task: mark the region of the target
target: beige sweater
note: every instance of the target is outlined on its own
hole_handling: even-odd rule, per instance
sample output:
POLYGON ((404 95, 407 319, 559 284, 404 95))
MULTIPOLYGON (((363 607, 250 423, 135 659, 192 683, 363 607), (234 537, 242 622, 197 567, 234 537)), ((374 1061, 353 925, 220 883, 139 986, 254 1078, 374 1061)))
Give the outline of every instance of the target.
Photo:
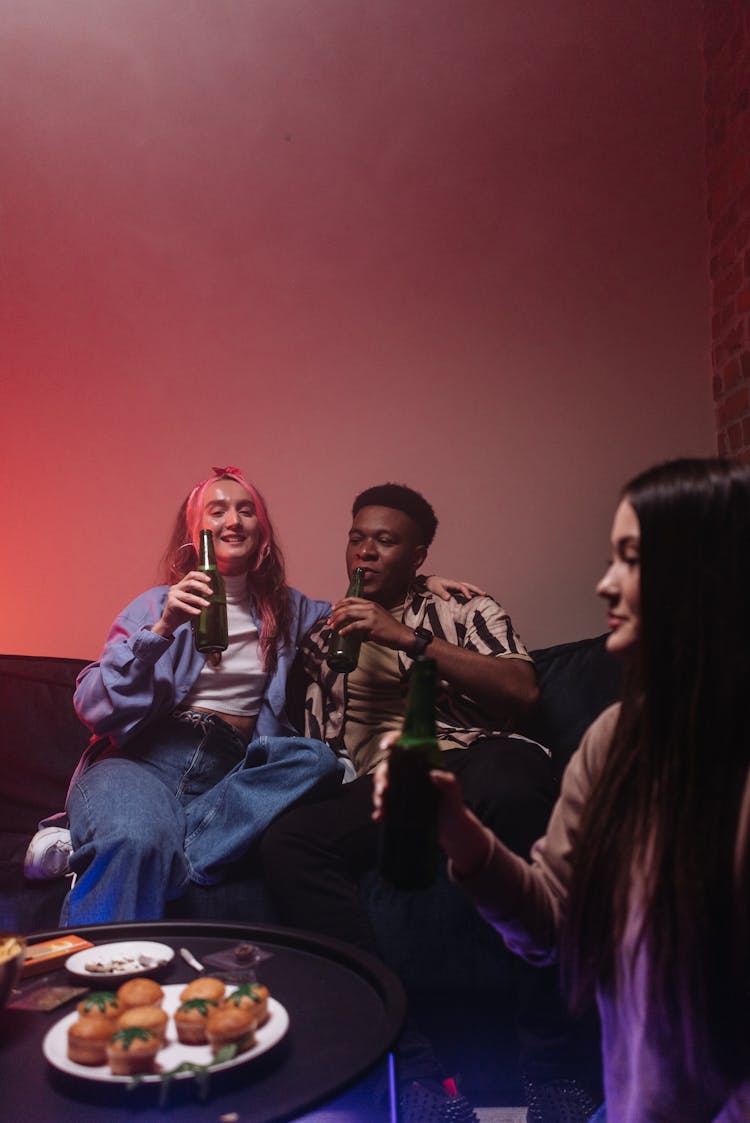
MULTIPOLYGON (((618 958, 617 984, 609 990, 598 990, 597 999, 602 1023, 604 1072, 608 1123, 750 1123, 750 1078, 739 1088, 729 1088, 701 1050, 702 1034, 697 1026, 693 1050, 701 1057, 700 1071, 692 1071, 677 1034, 661 1035, 644 1015, 649 983, 648 949, 634 956, 627 931, 618 958)), ((475 901, 482 915, 498 930, 509 948, 532 963, 545 964, 556 959, 558 934, 564 913, 571 876, 571 855, 578 836, 581 811, 603 767, 619 713, 619 705, 606 710, 588 730, 566 770, 560 796, 552 814, 546 835, 533 846, 531 865, 511 852, 490 833, 492 848, 483 870, 461 883, 475 901)), ((750 837, 750 779, 746 787, 737 845, 738 863, 750 837)))

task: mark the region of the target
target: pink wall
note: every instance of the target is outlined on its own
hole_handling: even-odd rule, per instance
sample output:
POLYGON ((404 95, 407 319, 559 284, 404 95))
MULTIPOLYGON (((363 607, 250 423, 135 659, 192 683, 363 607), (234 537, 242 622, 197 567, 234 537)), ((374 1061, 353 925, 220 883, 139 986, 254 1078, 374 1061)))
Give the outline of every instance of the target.
POLYGON ((215 463, 239 463, 265 494, 285 547, 292 582, 318 597, 344 592, 343 544, 353 492, 392 478, 426 491, 442 520, 430 566, 481 581, 508 605, 530 646, 595 634, 604 622, 591 590, 606 555, 609 519, 618 487, 633 472, 667 455, 713 452, 699 1, 620 4, 612 0, 468 0, 243 0, 0 0, 0 123, 3 157, 0 196, 6 597, 0 651, 93 657, 117 608, 151 583, 174 511, 190 484, 215 463))

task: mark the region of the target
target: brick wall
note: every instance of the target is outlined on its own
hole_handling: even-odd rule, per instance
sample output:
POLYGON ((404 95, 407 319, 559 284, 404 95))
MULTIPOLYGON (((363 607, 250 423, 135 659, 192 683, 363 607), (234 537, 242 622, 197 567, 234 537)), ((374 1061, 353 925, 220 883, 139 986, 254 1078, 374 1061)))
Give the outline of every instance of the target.
POLYGON ((708 203, 711 243, 713 393, 715 410, 719 454, 750 461, 750 0, 704 0, 704 54, 706 69, 706 140, 708 203))

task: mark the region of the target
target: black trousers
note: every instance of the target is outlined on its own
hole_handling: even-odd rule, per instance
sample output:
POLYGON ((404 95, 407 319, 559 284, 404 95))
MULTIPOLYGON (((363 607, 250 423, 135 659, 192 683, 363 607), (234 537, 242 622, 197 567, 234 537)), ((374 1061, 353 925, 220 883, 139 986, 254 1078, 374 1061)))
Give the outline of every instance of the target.
MULTIPOLYGON (((341 787, 329 798, 295 807, 276 818, 260 841, 265 881, 284 923, 341 939, 377 955, 379 950, 358 890, 358 880, 377 864, 379 827, 371 820, 373 779, 367 775, 341 787)), ((476 742, 468 749, 444 750, 441 765, 456 774, 467 806, 513 851, 528 858, 532 843, 544 833, 558 791, 550 760, 538 745, 503 735, 476 742)), ((587 1061, 591 1046, 579 1042, 579 1034, 568 1018, 559 991, 557 969, 532 967, 518 959, 514 964, 523 1068, 532 1079, 555 1079, 577 1074, 582 1049, 587 1061)))
MULTIPOLYGON (((373 780, 368 774, 336 790, 328 799, 300 805, 280 815, 266 831, 261 844, 263 868, 269 890, 284 922, 345 940, 376 954, 376 942, 357 891, 358 879, 377 864, 378 826, 371 820, 373 780)), ((527 857, 533 842, 543 834, 557 794, 550 761, 539 747, 512 737, 487 738, 466 750, 443 751, 441 765, 457 774, 467 806, 515 852, 527 857)))

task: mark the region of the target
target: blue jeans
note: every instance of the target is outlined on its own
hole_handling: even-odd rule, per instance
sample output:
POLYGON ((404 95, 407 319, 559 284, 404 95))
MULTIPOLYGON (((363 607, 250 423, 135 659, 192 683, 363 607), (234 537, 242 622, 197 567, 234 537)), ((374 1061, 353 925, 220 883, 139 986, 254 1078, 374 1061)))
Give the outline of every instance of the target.
POLYGON ((590 1118, 589 1123, 607 1123, 606 1108, 606 1104, 602 1104, 595 1114, 590 1118))
POLYGON ((322 742, 300 737, 261 737, 246 746, 236 729, 215 715, 190 713, 159 720, 128 744, 126 757, 111 749, 75 775, 66 800, 73 848, 69 866, 77 876, 62 908, 61 925, 70 926, 104 922, 162 918, 166 902, 180 896, 191 882, 206 886, 222 880, 224 866, 241 858, 280 812, 314 789, 316 795, 327 794, 340 783, 342 768, 332 751, 322 742))

